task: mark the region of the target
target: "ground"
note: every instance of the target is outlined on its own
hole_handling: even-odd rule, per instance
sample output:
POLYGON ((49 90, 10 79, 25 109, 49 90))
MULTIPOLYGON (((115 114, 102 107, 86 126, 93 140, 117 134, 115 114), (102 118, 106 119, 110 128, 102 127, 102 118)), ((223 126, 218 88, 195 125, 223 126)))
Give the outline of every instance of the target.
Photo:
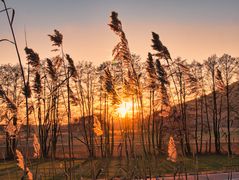
MULTIPOLYGON (((203 172, 205 179, 207 176, 212 177, 211 173, 226 173, 226 175, 239 171, 239 156, 230 157, 223 155, 203 155, 196 157, 184 158, 179 158, 176 164, 166 160, 166 157, 161 157, 157 158, 153 157, 139 157, 132 159, 127 160, 118 158, 106 159, 100 159, 86 160, 82 159, 74 160, 74 164, 72 169, 72 173, 75 179, 80 179, 81 176, 85 179, 91 179, 95 177, 99 179, 106 179, 117 178, 126 179, 152 177, 161 177, 165 176, 169 177, 175 175, 179 176, 179 175, 183 176, 193 174, 202 174, 203 172)), ((69 162, 62 160, 33 160, 28 164, 29 168, 33 174, 39 178, 44 179, 65 179, 66 175, 65 170, 65 164, 69 167, 69 162)), ((18 179, 22 176, 22 172, 17 166, 16 161, 0 161, 0 177, 7 180, 18 179)))

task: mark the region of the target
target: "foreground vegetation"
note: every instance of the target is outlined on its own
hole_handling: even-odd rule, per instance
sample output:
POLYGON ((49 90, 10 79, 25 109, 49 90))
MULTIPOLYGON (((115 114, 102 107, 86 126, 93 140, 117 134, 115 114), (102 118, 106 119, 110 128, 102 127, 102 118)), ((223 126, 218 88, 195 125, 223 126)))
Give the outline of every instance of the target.
MULTIPOLYGON (((237 156, 230 157, 222 155, 202 155, 195 157, 180 158, 176 164, 166 160, 166 157, 157 157, 159 158, 151 157, 147 158, 139 157, 132 159, 127 160, 118 158, 103 159, 81 160, 74 160, 74 164, 72 172, 74 179, 80 179, 80 177, 86 179, 93 179, 97 178, 102 179, 108 179, 115 178, 119 177, 123 179, 127 179, 151 177, 157 177, 174 176, 194 174, 222 172, 231 173, 239 170, 239 157, 237 156)), ((64 160, 59 160, 49 161, 44 160, 40 161, 32 161, 29 166, 33 173, 35 178, 52 179, 65 179, 67 175, 64 168, 64 160)), ((0 162, 0 177, 6 179, 17 179, 22 176, 22 171, 17 167, 15 161, 9 161, 5 162, 0 162)))

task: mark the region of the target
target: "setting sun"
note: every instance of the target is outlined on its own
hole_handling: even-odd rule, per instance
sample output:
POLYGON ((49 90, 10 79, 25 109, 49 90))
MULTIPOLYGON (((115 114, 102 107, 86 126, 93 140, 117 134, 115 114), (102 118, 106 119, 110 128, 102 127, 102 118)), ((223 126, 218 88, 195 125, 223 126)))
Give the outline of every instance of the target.
POLYGON ((125 116, 128 112, 132 111, 132 103, 130 102, 122 102, 119 106, 118 110, 117 108, 118 113, 122 116, 120 117, 125 117, 125 116))

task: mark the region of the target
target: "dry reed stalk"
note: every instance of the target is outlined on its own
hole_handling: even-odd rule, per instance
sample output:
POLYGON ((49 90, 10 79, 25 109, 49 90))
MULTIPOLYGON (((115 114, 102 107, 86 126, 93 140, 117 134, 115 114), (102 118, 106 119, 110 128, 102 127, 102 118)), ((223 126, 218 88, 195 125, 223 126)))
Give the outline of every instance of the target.
POLYGON ((168 147, 168 156, 167 160, 174 162, 178 161, 177 160, 177 151, 176 146, 174 142, 174 140, 172 136, 171 135, 169 140, 168 147))
POLYGON ((26 174, 29 180, 33 180, 33 176, 29 168, 26 166, 23 155, 22 154, 19 150, 16 149, 16 156, 17 162, 17 166, 24 171, 24 174, 23 176, 24 178, 26 174))

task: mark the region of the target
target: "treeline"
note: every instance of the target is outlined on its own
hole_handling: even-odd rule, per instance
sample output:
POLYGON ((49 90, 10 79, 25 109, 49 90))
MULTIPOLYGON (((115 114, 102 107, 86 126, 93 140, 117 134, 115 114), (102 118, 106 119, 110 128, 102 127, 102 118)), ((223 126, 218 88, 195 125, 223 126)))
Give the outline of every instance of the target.
MULTIPOLYGON (((54 50, 59 54, 52 58, 41 58, 36 51, 29 47, 25 48, 27 62, 26 66, 9 64, 0 66, 0 75, 1 123, 4 124, 6 147, 6 158, 13 159, 21 136, 21 127, 26 126, 26 137, 25 157, 29 156, 29 139, 33 132, 36 136, 40 145, 39 156, 43 158, 57 158, 57 144, 62 144, 63 156, 70 159, 74 158, 74 141, 79 141, 86 147, 89 157, 96 157, 96 151, 100 152, 100 157, 110 157, 119 152, 119 156, 134 157, 140 155, 161 155, 166 153, 164 140, 172 136, 179 145, 177 150, 183 155, 187 155, 203 153, 222 153, 222 135, 226 136, 227 154, 232 155, 232 129, 236 128, 232 122, 238 120, 236 114, 237 110, 231 102, 233 98, 231 84, 237 80, 238 65, 239 59, 226 54, 220 57, 214 55, 203 61, 198 62, 185 60, 181 58, 171 58, 169 50, 161 42, 158 34, 152 32, 152 51, 148 53, 148 60, 143 60, 138 56, 131 53, 125 32, 116 12, 112 12, 109 26, 120 40, 113 49, 113 60, 104 62, 97 67, 90 62, 75 62, 70 55, 65 52, 63 46, 63 36, 57 29, 49 36, 54 50), (62 129, 63 125, 67 125, 67 148, 63 144, 62 129), (115 132, 120 129, 120 142, 115 143, 115 132), (129 106, 123 115, 119 108, 129 106), (207 148, 202 149, 206 144, 207 148)), ((17 42, 14 37, 13 43, 18 54, 17 42)), ((11 20, 9 26, 12 27, 11 20)))

